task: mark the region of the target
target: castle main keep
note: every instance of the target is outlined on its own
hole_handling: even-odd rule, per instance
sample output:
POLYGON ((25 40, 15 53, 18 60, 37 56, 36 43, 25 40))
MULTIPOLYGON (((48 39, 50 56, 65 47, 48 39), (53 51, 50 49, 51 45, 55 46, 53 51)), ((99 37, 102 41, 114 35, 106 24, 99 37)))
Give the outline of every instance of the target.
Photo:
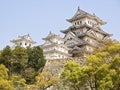
POLYGON ((100 47, 101 45, 101 41, 103 41, 107 39, 112 35, 108 33, 103 30, 102 30, 101 26, 106 24, 106 22, 105 22, 98 17, 94 14, 93 15, 86 12, 82 10, 78 7, 78 9, 74 16, 71 18, 66 20, 72 24, 71 26, 64 30, 61 30, 61 32, 65 34, 64 40, 65 38, 65 43, 64 43, 69 49, 69 53, 72 54, 73 57, 77 57, 81 56, 85 57, 93 52, 95 48, 100 47))

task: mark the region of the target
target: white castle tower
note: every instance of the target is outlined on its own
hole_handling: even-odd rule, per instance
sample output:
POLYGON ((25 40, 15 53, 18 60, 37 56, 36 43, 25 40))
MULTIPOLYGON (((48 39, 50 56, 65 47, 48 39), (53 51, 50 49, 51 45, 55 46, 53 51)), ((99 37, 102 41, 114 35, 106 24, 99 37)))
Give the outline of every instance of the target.
POLYGON ((64 45, 64 39, 62 38, 58 35, 54 34, 50 32, 48 36, 45 38, 42 39, 46 41, 45 42, 43 45, 40 46, 43 48, 44 55, 46 59, 61 59, 68 58, 69 57, 68 50, 67 46, 64 45))
POLYGON ((20 46, 26 48, 26 47, 30 47, 34 44, 36 43, 36 42, 32 40, 29 34, 27 35, 21 36, 17 36, 19 37, 10 41, 13 43, 14 43, 14 48, 16 46, 20 46))
POLYGON ((82 10, 78 7, 78 9, 74 16, 71 18, 66 20, 72 24, 70 27, 64 30, 61 30, 61 32, 65 34, 65 38, 64 36, 65 41, 65 45, 69 48, 70 48, 70 51, 69 52, 75 56, 83 56, 85 57, 91 53, 94 49, 95 48, 99 47, 101 43, 100 42, 109 38, 111 35, 102 30, 101 26, 107 23, 103 21, 94 14, 92 15, 82 10))

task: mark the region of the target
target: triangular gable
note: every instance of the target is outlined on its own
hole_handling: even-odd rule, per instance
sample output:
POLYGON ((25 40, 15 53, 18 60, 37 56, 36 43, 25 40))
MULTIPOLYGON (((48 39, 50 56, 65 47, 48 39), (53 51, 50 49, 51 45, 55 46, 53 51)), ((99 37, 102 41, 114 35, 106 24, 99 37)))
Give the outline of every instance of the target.
POLYGON ((69 46, 70 43, 70 47, 71 46, 79 43, 73 39, 65 41, 65 45, 69 46))
POLYGON ((52 44, 52 42, 51 41, 47 41, 42 45, 44 46, 52 44))
POLYGON ((78 42, 82 42, 81 39, 78 38, 73 32, 69 31, 65 36, 65 38, 64 36, 65 41, 72 39, 78 42))
POLYGON ((87 30, 87 34, 91 35, 95 37, 97 37, 96 33, 91 29, 88 31, 87 30))
POLYGON ((64 39, 67 40, 71 39, 69 38, 74 38, 74 34, 70 31, 65 35, 64 39))
POLYGON ((69 46, 80 44, 78 43, 83 43, 83 41, 77 37, 74 33, 70 31, 70 32, 67 33, 64 38, 65 39, 65 43, 68 47, 68 44, 72 44, 69 46))

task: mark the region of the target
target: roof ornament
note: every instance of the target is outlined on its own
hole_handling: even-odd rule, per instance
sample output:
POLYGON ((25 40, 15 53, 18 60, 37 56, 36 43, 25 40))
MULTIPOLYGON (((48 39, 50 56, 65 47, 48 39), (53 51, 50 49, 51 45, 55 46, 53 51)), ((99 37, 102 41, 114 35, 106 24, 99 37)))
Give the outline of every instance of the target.
POLYGON ((52 34, 51 30, 49 33, 52 34))
POLYGON ((49 35, 53 34, 51 33, 53 32, 49 31, 49 35))
POLYGON ((96 16, 94 12, 93 14, 95 16, 96 16))
POLYGON ((78 10, 79 12, 80 8, 78 5, 78 10))

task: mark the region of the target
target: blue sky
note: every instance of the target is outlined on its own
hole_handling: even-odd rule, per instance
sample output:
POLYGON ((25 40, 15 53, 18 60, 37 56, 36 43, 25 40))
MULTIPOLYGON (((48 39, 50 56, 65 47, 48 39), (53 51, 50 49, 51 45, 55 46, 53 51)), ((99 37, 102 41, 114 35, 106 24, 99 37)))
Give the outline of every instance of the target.
POLYGON ((49 31, 51 31, 62 36, 64 35, 61 32, 60 34, 60 30, 68 28, 71 24, 66 21, 66 19, 70 18, 74 15, 76 11, 78 6, 80 6, 81 9, 89 13, 94 13, 103 20, 107 22, 107 24, 102 27, 105 31, 111 34, 113 34, 112 38, 120 41, 120 9, 120 0, 0 0, 0 44, 0 49, 1 49, 7 45, 8 45, 12 46, 13 44, 9 41, 23 35, 28 34, 30 34, 33 40, 37 42, 36 46, 37 45, 43 44, 42 38, 46 37, 48 35, 49 31))

